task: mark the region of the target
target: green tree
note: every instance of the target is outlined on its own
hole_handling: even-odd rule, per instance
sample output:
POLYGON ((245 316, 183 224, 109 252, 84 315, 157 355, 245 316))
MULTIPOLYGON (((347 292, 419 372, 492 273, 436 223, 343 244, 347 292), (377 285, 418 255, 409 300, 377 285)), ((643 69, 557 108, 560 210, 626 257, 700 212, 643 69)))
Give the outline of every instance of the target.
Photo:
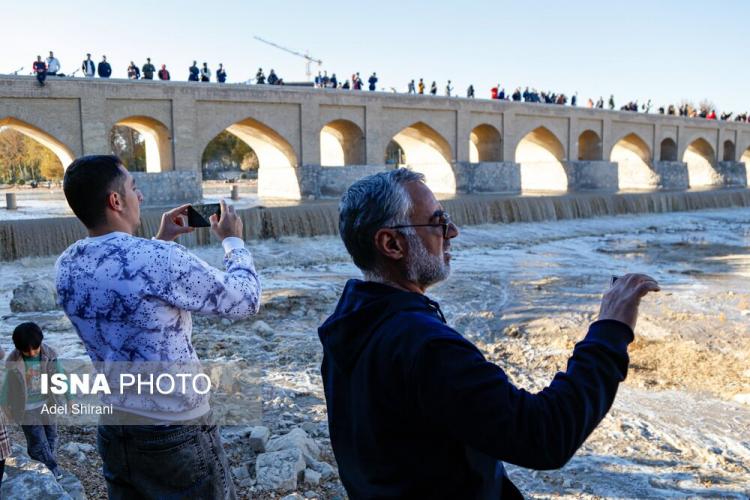
POLYGON ((231 171, 249 171, 258 169, 258 159, 256 153, 247 144, 237 137, 229 132, 224 131, 219 134, 207 145, 202 156, 202 166, 205 179, 218 178, 221 173, 231 171))
POLYGON ((110 135, 110 145, 113 154, 119 157, 125 167, 130 171, 146 172, 146 164, 145 139, 135 130, 126 126, 114 126, 110 135))
POLYGON ((63 177, 63 167, 60 161, 52 151, 37 141, 19 132, 8 127, 1 127, 0 132, 0 182, 9 183, 23 183, 34 180, 57 180, 63 177))

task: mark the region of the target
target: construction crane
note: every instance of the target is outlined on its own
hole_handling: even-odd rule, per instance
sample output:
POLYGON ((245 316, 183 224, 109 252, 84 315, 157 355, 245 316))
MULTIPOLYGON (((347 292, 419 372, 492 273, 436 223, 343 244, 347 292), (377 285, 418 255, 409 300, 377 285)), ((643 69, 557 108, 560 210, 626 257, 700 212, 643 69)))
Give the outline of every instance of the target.
POLYGON ((266 44, 270 45, 279 49, 297 56, 306 59, 306 73, 308 80, 311 80, 312 75, 311 64, 316 62, 320 67, 322 64, 322 60, 317 59, 311 56, 307 53, 304 54, 299 52, 282 46, 270 41, 264 39, 258 36, 254 36, 255 39, 266 44))

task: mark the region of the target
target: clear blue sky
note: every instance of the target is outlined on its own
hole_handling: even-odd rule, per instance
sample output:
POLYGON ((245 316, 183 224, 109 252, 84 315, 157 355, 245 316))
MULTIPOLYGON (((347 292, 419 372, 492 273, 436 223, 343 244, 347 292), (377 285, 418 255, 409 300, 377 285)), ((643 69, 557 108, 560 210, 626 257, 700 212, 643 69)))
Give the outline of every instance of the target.
POLYGON ((129 0, 124 2, 39 0, 22 2, 2 0, 3 43, 0 47, 0 74, 25 66, 27 72, 35 55, 54 50, 66 73, 78 67, 86 51, 97 61, 105 53, 113 67, 113 77, 124 77, 130 59, 142 66, 148 55, 157 66, 166 63, 174 79, 185 80, 191 60, 207 61, 213 70, 222 61, 232 82, 248 80, 261 65, 267 73, 271 67, 286 80, 304 80, 304 61, 252 39, 254 34, 320 58, 328 72, 347 79, 356 70, 365 77, 375 70, 380 78, 378 88, 405 90, 409 79, 437 80, 441 95, 448 78, 461 96, 472 82, 480 98, 488 95, 490 87, 498 82, 507 89, 524 85, 571 94, 577 90, 582 105, 588 97, 615 95, 618 106, 628 100, 651 98, 656 105, 708 98, 721 110, 750 111, 750 65, 746 62, 750 51, 750 4, 747 0, 551 1, 428 1, 396 0, 372 1, 217 1, 129 0))

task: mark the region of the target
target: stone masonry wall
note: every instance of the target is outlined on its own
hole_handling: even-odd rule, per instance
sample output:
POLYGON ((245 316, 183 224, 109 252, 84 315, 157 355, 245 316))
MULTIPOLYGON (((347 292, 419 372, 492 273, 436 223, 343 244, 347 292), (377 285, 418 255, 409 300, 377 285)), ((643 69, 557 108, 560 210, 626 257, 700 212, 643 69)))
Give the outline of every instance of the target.
POLYGON ((198 202, 202 199, 202 191, 201 176, 199 172, 191 171, 169 171, 171 172, 154 173, 132 172, 133 177, 144 198, 143 206, 170 206, 198 202))

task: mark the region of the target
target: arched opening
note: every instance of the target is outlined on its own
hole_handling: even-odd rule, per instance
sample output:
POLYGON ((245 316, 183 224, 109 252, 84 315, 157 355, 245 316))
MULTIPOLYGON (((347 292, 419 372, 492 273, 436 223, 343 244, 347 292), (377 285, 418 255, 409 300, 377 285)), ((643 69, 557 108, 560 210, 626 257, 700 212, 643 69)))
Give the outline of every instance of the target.
POLYGON ((74 154, 66 145, 41 129, 20 120, 10 117, 0 119, 0 129, 5 128, 17 131, 49 149, 58 159, 63 168, 67 168, 74 159, 74 154))
POLYGON ((258 193, 259 197, 292 199, 299 200, 301 197, 299 181, 297 175, 297 157, 292 147, 282 136, 266 125, 250 117, 227 127, 226 131, 239 139, 247 145, 257 158, 258 193))
POLYGON ((203 180, 235 180, 241 178, 257 179, 259 162, 257 155, 254 150, 239 138, 227 131, 223 131, 211 140, 203 151, 201 162, 203 180))
POLYGON ((730 140, 726 140, 723 145, 723 161, 731 162, 735 161, 736 155, 735 147, 734 142, 730 140))
POLYGON ((683 161, 687 163, 689 183, 690 187, 696 187, 711 186, 717 184, 719 180, 715 168, 715 154, 713 148, 705 139, 699 138, 691 143, 687 148, 683 156, 683 161))
POLYGON ((0 126, 0 183, 7 184, 16 184, 20 185, 42 181, 58 181, 63 178, 64 168, 58 157, 51 149, 29 136, 7 126, 0 126))
POLYGON ((474 128, 470 135, 470 163, 487 162, 502 162, 502 140, 500 132, 494 126, 487 124, 483 124, 474 128))
POLYGON ((672 162, 677 161, 677 146, 674 140, 670 138, 666 138, 662 140, 660 148, 660 161, 665 161, 672 162))
POLYGON ((641 138, 636 135, 631 133, 619 140, 612 149, 610 157, 610 161, 618 163, 618 182, 620 189, 647 189, 655 187, 656 183, 656 176, 651 164, 651 152, 649 147, 641 138))
POLYGON ((586 130, 579 136, 578 143, 578 161, 601 161, 603 157, 602 143, 601 139, 597 133, 591 130, 586 130))
POLYGON ((364 165, 366 163, 365 158, 364 135, 360 127, 351 121, 340 119, 328 123, 321 129, 320 138, 321 166, 328 166, 364 165))
POLYGON ((113 128, 110 139, 113 153, 120 155, 126 165, 130 169, 143 171, 142 164, 145 155, 145 172, 163 172, 173 170, 173 162, 171 148, 171 138, 169 130, 163 123, 150 117, 142 116, 133 116, 118 121, 113 128), (134 130, 137 134, 123 130, 123 127, 134 130))
POLYGON ((521 185, 523 190, 542 191, 567 191, 568 181, 566 171, 562 163, 565 159, 565 151, 563 146, 556 136, 544 127, 538 127, 524 136, 516 148, 515 155, 515 161, 520 164, 521 176, 521 185))
MULTIPOLYGON (((447 141, 436 131, 422 122, 418 122, 402 130, 393 137, 391 142, 395 142, 403 152, 402 160, 407 167, 413 170, 424 174, 426 183, 434 193, 454 194, 456 190, 455 177, 451 164, 451 148, 447 141)), ((388 153, 393 153, 393 148, 386 148, 386 163, 389 159, 388 153)))

